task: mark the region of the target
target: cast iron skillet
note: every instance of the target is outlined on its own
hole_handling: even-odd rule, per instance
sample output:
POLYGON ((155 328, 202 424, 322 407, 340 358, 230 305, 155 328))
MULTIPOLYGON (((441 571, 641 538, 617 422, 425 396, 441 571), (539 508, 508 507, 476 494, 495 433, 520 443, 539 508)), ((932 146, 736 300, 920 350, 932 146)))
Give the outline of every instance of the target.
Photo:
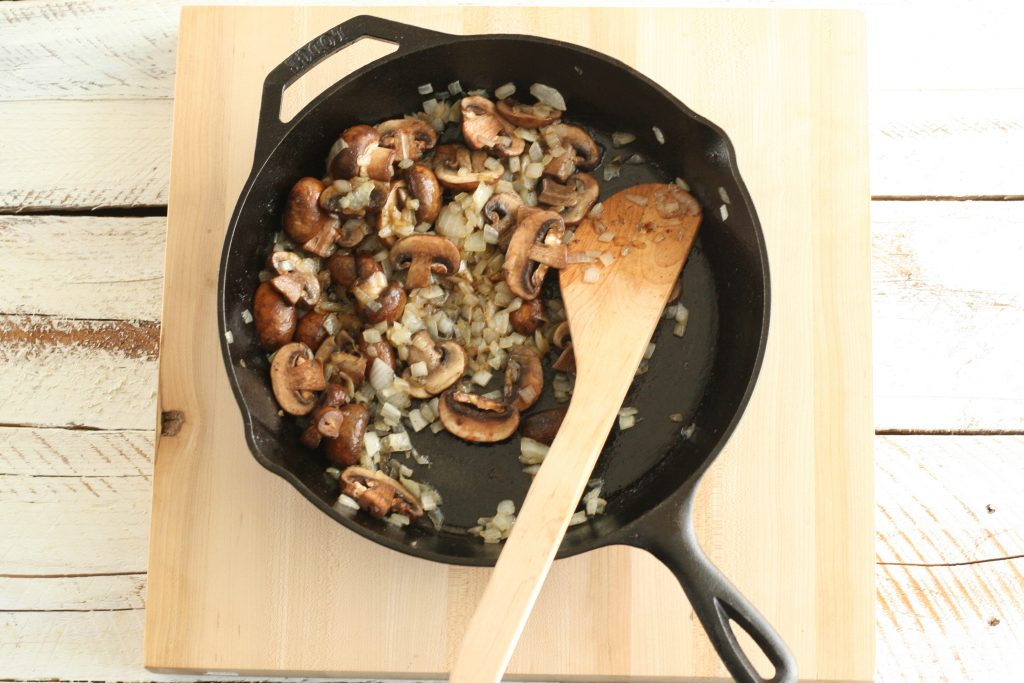
MULTIPOLYGON (((608 133, 633 130, 639 137, 633 147, 653 164, 623 167, 621 178, 601 184, 604 196, 637 183, 686 178, 704 208, 704 223, 684 273, 684 303, 690 310, 689 326, 682 340, 660 325, 650 371, 635 382, 626 401, 645 419, 636 429, 611 434, 595 475, 603 479, 607 513, 568 531, 559 558, 617 543, 646 549, 666 564, 677 577, 729 672, 741 681, 763 681, 740 648, 729 621, 742 625, 776 668, 773 681, 796 681, 796 661, 771 626, 702 553, 691 524, 695 487, 732 432, 751 394, 764 352, 769 316, 769 281, 764 240, 752 202, 737 170, 734 151, 725 133, 637 71, 597 52, 558 41, 515 35, 454 36, 361 15, 322 34, 287 58, 265 79, 253 167, 231 219, 221 258, 218 310, 221 331, 231 331, 233 342, 220 335, 229 378, 244 418, 246 439, 257 461, 288 481, 316 506, 344 526, 382 545, 414 556, 452 564, 493 565, 500 549, 465 533, 479 516, 492 515, 497 501, 509 497, 520 504, 530 483, 517 460, 517 438, 503 444, 472 445, 445 434, 416 433, 413 443, 433 461, 414 476, 437 485, 444 498, 445 527, 437 533, 428 525, 397 529, 360 514, 336 511, 337 483, 324 476, 325 463, 300 447, 295 422, 279 418, 268 380, 268 364, 241 312, 249 307, 290 187, 300 177, 321 172, 327 150, 343 128, 402 116, 422 106, 416 86, 429 82, 439 89, 458 78, 466 89, 492 89, 511 80, 523 91, 537 80, 557 88, 569 102, 569 120, 585 125, 611 156, 608 133), (398 51, 352 73, 321 94, 288 123, 279 121, 282 91, 318 61, 368 35, 398 44, 398 51), (686 437, 667 415, 678 412, 692 428, 686 437), (728 218, 722 221, 720 187, 729 195, 728 218), (652 124, 663 130, 665 144, 655 142, 652 124)), ((538 408, 553 403, 548 394, 538 408)))

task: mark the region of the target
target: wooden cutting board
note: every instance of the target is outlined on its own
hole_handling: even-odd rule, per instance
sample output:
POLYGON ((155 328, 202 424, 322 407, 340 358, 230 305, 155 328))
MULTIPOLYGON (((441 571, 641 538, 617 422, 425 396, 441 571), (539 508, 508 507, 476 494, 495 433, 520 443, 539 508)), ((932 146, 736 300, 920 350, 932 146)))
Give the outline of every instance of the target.
MULTIPOLYGON (((804 679, 870 680, 873 672, 873 525, 869 246, 864 22, 850 12, 778 11, 429 8, 201 8, 182 12, 176 91, 159 396, 162 411, 182 411, 181 430, 158 439, 155 473, 144 662, 153 670, 417 678, 444 677, 487 576, 487 570, 443 566, 382 549, 337 525, 250 457, 218 349, 215 290, 222 235, 251 163, 262 78, 272 67, 315 35, 356 14, 372 13, 449 32, 535 34, 586 45, 632 64, 728 131, 767 235, 773 289, 770 339, 760 381, 739 428, 703 483, 698 500, 698 532, 709 554, 777 627, 797 656, 804 679)), ((661 565, 642 551, 615 547, 556 563, 509 668, 511 678, 597 680, 668 680, 726 677, 677 583, 661 565)), ((289 111, 295 111, 322 87, 387 50, 364 40, 289 89, 289 111)))

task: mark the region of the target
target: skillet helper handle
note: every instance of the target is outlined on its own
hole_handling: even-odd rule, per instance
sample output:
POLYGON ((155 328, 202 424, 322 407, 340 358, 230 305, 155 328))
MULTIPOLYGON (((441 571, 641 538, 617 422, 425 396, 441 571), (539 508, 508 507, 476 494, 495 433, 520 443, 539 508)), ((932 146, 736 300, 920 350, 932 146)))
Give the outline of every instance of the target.
POLYGON ((733 678, 741 683, 795 683, 798 679, 796 660, 785 643, 771 625, 710 560, 699 545, 692 521, 693 496, 689 495, 682 506, 672 511, 672 517, 660 528, 659 533, 638 540, 637 544, 650 552, 667 566, 680 583, 720 658, 733 678), (749 634, 775 668, 774 677, 767 679, 760 675, 741 648, 730 621, 736 622, 749 634))
POLYGON ((351 18, 319 35, 297 50, 271 71, 264 81, 256 148, 258 159, 270 150, 263 149, 270 141, 278 140, 288 125, 279 119, 284 90, 305 73, 330 56, 363 38, 370 37, 397 44, 398 48, 395 55, 450 41, 451 35, 368 15, 360 15, 351 18))

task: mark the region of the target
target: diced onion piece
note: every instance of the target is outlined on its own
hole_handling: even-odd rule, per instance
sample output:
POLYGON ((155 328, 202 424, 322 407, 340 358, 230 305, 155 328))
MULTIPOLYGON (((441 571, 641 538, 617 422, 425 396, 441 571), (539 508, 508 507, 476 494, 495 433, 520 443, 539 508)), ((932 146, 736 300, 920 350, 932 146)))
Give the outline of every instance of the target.
POLYGON ((583 282, 588 283, 596 283, 600 277, 600 273, 599 269, 595 266, 590 266, 585 269, 583 276, 583 282))
POLYGON ((229 345, 233 343, 234 341, 233 333, 229 330, 225 330, 224 337, 226 341, 229 345))
POLYGON ((614 256, 608 252, 603 252, 598 258, 601 263, 606 267, 611 265, 614 260, 614 256))
POLYGON ((371 457, 377 456, 380 451, 380 437, 376 432, 368 430, 364 436, 364 447, 367 454, 371 457))
POLYGON ((541 103, 551 107, 560 111, 566 111, 566 104, 564 98, 558 90, 544 84, 538 83, 533 83, 530 88, 530 93, 541 103))
POLYGON ((410 375, 415 378, 420 378, 425 377, 428 373, 428 368, 425 361, 418 361, 413 363, 409 367, 410 375))
POLYGON ((463 93, 463 89, 461 84, 459 80, 456 80, 448 84, 447 88, 450 94, 454 96, 463 93))
POLYGON ((636 420, 635 415, 620 415, 618 419, 618 425, 620 429, 624 431, 631 428, 635 426, 636 420))
POLYGON ((493 374, 487 371, 482 370, 473 374, 472 379, 473 382, 482 387, 487 385, 491 381, 493 374))
POLYGON ((617 148, 635 141, 636 137, 634 134, 627 132, 612 132, 612 138, 613 146, 617 148))
POLYGON ((520 440, 521 453, 518 460, 525 465, 541 464, 549 451, 549 446, 529 438, 523 437, 520 440))
POLYGON ((431 83, 425 83, 418 86, 417 89, 418 94, 423 95, 427 95, 433 93, 433 88, 431 83))
POLYGON ((723 221, 727 220, 729 215, 727 205, 723 203, 720 207, 720 214, 723 221))
MULTIPOLYGON (((386 423, 393 426, 397 426, 401 418, 401 412, 397 407, 390 403, 384 403, 381 408, 380 412, 381 416, 386 423)), ((382 439, 382 446, 385 450, 387 449, 382 439)), ((389 437, 385 437, 386 440, 389 437)))
POLYGON ((242 311, 241 316, 244 323, 249 324, 253 322, 253 316, 251 312, 247 309, 242 311))
POLYGON ((572 515, 570 519, 569 525, 570 527, 585 523, 587 520, 587 515, 585 510, 580 510, 572 515))
POLYGON ((683 421, 683 415, 680 413, 674 413, 669 416, 670 421, 680 423, 683 421))
POLYGON ((684 336, 688 320, 688 310, 683 304, 678 304, 675 316, 676 324, 673 330, 673 335, 680 337, 684 336))
POLYGON ((391 513, 386 519, 387 522, 392 525, 400 528, 406 526, 410 523, 410 518, 404 515, 397 513, 391 513))
POLYGON ((513 501, 506 499, 498 503, 497 508, 497 513, 500 515, 511 515, 515 513, 515 505, 513 501))
POLYGON ((359 511, 360 507, 357 501, 345 494, 340 494, 335 506, 337 508, 346 508, 359 511))
POLYGON ((369 380, 371 385, 375 391, 379 392, 393 384, 395 378, 395 374, 392 368, 386 363, 379 358, 375 358, 371 366, 369 380))
POLYGON ((618 416, 634 416, 638 414, 638 409, 634 407, 622 407, 618 412, 618 416))
POLYGON ((665 144, 665 138, 663 133, 660 128, 656 126, 652 126, 652 131, 656 140, 661 144, 665 144))
POLYGON ((679 187, 683 190, 688 192, 690 191, 690 187, 686 181, 681 178, 677 177, 674 182, 679 187))
POLYGON ((382 341, 381 335, 379 331, 373 328, 368 328, 363 331, 362 335, 365 341, 369 344, 374 344, 382 341))
POLYGON ((719 195, 722 200, 724 204, 731 204, 730 198, 725 187, 719 185, 718 191, 719 195))
POLYGON ((463 244, 463 250, 467 252, 481 252, 485 251, 487 247, 487 243, 484 231, 480 230, 473 232, 467 236, 463 244))
POLYGON ((409 436, 407 432, 395 432, 385 437, 382 441, 382 447, 385 452, 402 452, 412 450, 412 445, 409 436))
POLYGON ((516 93, 516 87, 514 83, 508 82, 496 89, 494 94, 497 99, 502 100, 516 93))
POLYGON ((613 241, 615 236, 612 232, 608 231, 608 232, 601 233, 598 237, 598 241, 608 243, 613 241))
POLYGON ((656 348, 656 344, 652 342, 648 344, 648 346, 644 354, 644 359, 649 360, 652 358, 656 348))

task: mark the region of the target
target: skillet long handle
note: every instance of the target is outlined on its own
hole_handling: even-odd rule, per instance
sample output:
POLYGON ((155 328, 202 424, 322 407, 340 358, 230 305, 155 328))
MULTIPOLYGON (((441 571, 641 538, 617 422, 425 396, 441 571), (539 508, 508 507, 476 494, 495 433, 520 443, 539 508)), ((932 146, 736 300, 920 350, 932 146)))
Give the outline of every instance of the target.
POLYGON ((680 509, 672 511, 672 516, 665 528, 637 540, 636 544, 652 553, 670 569, 680 583, 720 658, 734 679, 742 683, 794 683, 798 680, 797 665, 794 657, 782 639, 771 625, 710 560, 699 545, 692 522, 693 495, 689 495, 680 509), (774 677, 767 679, 760 675, 740 646, 730 622, 735 621, 749 634, 775 668, 774 677))
MULTIPOLYGON (((500 681, 549 570, 615 418, 621 399, 598 391, 582 391, 578 380, 575 394, 555 440, 533 482, 483 595, 470 621, 450 678, 453 683, 495 683, 500 681)), ((621 394, 625 394, 631 372, 624 381, 621 394)))

